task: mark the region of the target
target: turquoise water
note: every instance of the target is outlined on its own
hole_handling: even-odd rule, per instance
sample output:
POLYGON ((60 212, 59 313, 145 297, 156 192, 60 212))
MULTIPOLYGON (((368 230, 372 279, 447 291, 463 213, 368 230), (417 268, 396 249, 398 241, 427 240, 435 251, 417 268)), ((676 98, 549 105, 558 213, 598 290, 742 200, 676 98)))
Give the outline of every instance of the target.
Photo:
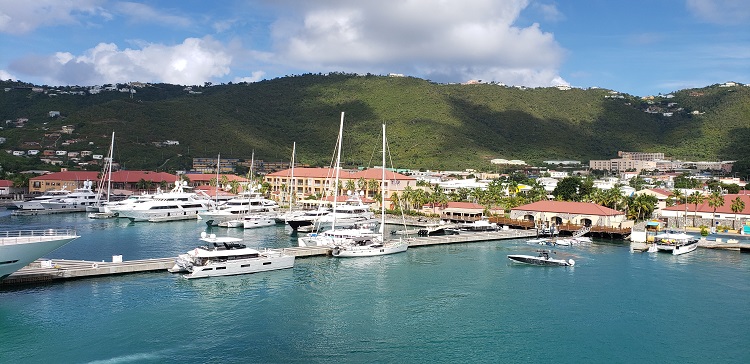
MULTIPOLYGON (((750 363, 750 254, 702 249, 683 256, 629 252, 627 245, 602 240, 588 247, 555 248, 558 257, 576 259, 576 267, 535 267, 510 264, 507 254, 531 253, 536 247, 517 240, 413 248, 402 254, 373 258, 339 259, 323 257, 297 259, 294 269, 250 275, 187 281, 169 273, 147 273, 67 281, 60 283, 0 289, 0 363, 141 363, 196 362, 238 363, 259 362, 513 362, 598 363, 603 362, 750 363)), ((50 255, 54 258, 108 260, 121 253, 125 260, 174 256, 195 246, 206 225, 199 222, 146 223, 130 224, 122 220, 89 220, 82 214, 0 218, 0 229, 63 227, 76 228, 82 237, 50 255)), ((245 238, 249 245, 260 247, 290 247, 294 240, 284 228, 272 227, 252 230, 214 228, 213 232, 245 238)))

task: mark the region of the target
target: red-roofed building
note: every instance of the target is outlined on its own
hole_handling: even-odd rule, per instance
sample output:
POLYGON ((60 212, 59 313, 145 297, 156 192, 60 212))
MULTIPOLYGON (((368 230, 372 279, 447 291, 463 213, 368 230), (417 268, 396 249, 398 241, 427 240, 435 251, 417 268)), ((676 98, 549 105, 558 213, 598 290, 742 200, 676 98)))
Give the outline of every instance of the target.
POLYGON ((680 204, 662 209, 660 216, 667 219, 667 227, 681 228, 686 220, 688 226, 698 227, 702 225, 707 226, 711 226, 712 222, 715 224, 724 225, 733 227, 742 226, 750 220, 750 195, 746 194, 728 194, 723 196, 724 200, 723 206, 717 207, 715 213, 713 207, 709 206, 708 197, 702 203, 697 205, 697 210, 695 204, 680 204), (731 210, 733 201, 738 198, 744 203, 744 209, 736 213, 731 210), (687 211, 687 219, 684 218, 687 211))
MULTIPOLYGON (((216 174, 188 174, 186 175, 189 180, 189 185, 195 188, 206 186, 211 186, 211 181, 216 178, 216 174)), ((240 187, 237 192, 241 192, 243 188, 251 181, 246 178, 240 176, 228 174, 219 174, 219 180, 221 181, 225 179, 229 182, 236 181, 239 183, 240 187)))
POLYGON ((64 188, 70 191, 72 191, 77 188, 83 187, 83 183, 88 180, 93 181, 98 181, 98 176, 99 172, 93 171, 63 171, 34 177, 29 180, 29 193, 42 193, 49 190, 58 190, 64 188))
MULTIPOLYGON (((480 220, 484 215, 485 207, 479 204, 470 202, 448 202, 446 207, 441 212, 441 220, 447 220, 451 222, 468 222, 480 220)), ((500 215, 504 214, 504 210, 501 208, 490 210, 490 214, 496 215, 500 215)))
POLYGON ((643 194, 652 196, 656 197, 658 201, 657 203, 656 210, 664 209, 667 205, 667 199, 675 194, 672 191, 664 189, 658 188, 653 188, 651 189, 645 189, 634 192, 635 195, 639 195, 643 194))
MULTIPOLYGON (((268 174, 263 178, 270 186, 271 195, 282 201, 288 201, 287 190, 291 184, 296 186, 296 198, 301 199, 315 195, 323 196, 325 191, 329 191, 334 189, 335 169, 331 168, 295 168, 292 182, 291 169, 284 170, 268 174)), ((341 190, 345 189, 349 181, 354 182, 355 189, 364 191, 366 197, 373 198, 380 188, 382 176, 382 168, 372 168, 360 171, 339 170, 339 185, 341 190)), ((399 196, 406 187, 416 188, 416 179, 386 169, 386 182, 384 187, 387 197, 396 192, 399 196)))
POLYGON ((625 213, 599 205, 592 203, 560 201, 544 200, 524 205, 511 209, 510 218, 517 220, 523 220, 546 223, 552 223, 557 225, 566 224, 609 227, 622 229, 626 228, 630 228, 634 225, 632 220, 627 220, 625 213))
POLYGON ((23 188, 17 188, 13 186, 13 182, 9 180, 0 180, 0 195, 6 195, 18 193, 23 193, 23 188))
MULTIPOLYGON (((178 177, 175 175, 163 172, 119 170, 121 171, 112 172, 112 183, 111 188, 114 190, 125 190, 129 191, 146 190, 154 190, 162 185, 166 188, 170 188, 174 183, 178 177)), ((87 180, 93 181, 98 184, 100 172, 92 171, 64 171, 39 176, 31 178, 29 182, 29 193, 42 193, 48 190, 60 189, 64 187, 70 191, 83 186, 83 182, 87 180)))

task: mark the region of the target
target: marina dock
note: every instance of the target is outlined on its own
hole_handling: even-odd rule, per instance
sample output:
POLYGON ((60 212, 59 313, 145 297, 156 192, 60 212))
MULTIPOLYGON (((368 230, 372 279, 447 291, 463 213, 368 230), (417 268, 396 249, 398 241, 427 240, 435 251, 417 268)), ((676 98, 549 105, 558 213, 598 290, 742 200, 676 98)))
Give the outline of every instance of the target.
MULTIPOLYGON (((143 272, 165 272, 174 265, 175 257, 125 261, 100 262, 92 261, 55 259, 49 260, 39 260, 15 272, 0 282, 0 287, 21 284, 48 282, 60 280, 84 278, 143 272)), ((535 232, 531 230, 516 230, 513 229, 483 232, 465 232, 455 235, 420 237, 409 239, 409 247, 417 247, 446 244, 478 242, 522 238, 529 238, 535 236, 535 232)), ((331 247, 290 247, 289 248, 269 249, 300 258, 304 257, 323 256, 331 255, 331 247)))

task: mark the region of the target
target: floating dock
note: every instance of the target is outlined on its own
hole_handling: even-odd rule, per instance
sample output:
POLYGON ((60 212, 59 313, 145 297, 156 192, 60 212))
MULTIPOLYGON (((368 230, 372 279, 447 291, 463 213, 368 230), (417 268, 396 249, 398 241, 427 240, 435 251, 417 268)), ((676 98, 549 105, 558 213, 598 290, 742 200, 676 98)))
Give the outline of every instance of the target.
MULTIPOLYGON (((121 255, 119 259, 113 259, 113 262, 56 259, 48 260, 39 260, 15 272, 0 282, 0 287, 28 283, 34 283, 102 276, 143 272, 166 271, 174 265, 175 257, 125 261, 121 261, 121 255)), ((531 230, 498 230, 485 232, 465 232, 455 235, 421 237, 411 238, 409 242, 409 247, 417 247, 434 245, 477 242, 522 238, 529 238, 535 236, 535 232, 531 230)), ((331 254, 331 248, 327 247, 288 247, 290 248, 268 249, 297 257, 327 256, 331 254)))

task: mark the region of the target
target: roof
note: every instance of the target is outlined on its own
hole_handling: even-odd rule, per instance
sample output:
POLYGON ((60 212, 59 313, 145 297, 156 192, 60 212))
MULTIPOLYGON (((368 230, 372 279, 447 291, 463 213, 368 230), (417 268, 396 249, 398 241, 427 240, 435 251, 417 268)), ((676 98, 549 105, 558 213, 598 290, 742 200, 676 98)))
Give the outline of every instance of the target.
MULTIPOLYGON (((187 176, 191 182, 204 181, 211 181, 212 179, 216 178, 216 174, 187 174, 187 176)), ((219 181, 224 177, 226 177, 228 181, 233 181, 235 180, 241 182, 248 182, 249 180, 243 177, 235 175, 229 174, 219 174, 219 181)))
MULTIPOLYGON (((366 180, 382 180, 382 168, 371 168, 360 171, 345 170, 341 168, 339 175, 340 179, 358 179, 363 178, 366 180)), ((294 169, 294 178, 335 178, 335 169, 331 168, 314 168, 303 167, 294 169)), ((386 170, 386 179, 391 180, 415 180, 414 178, 388 170, 386 170)), ((268 174, 265 176, 272 177, 291 177, 291 169, 284 170, 268 174)))
POLYGON ((532 211, 539 212, 562 213, 584 215, 607 216, 623 215, 625 213, 593 203, 578 202, 560 201, 544 200, 516 207, 511 210, 514 211, 532 211))
MULTIPOLYGON (((745 215, 750 214, 750 195, 742 194, 729 194, 723 195, 724 199, 724 205, 716 208, 716 213, 731 214, 735 214, 731 209, 732 201, 738 197, 744 202, 745 206, 744 210, 738 212, 738 214, 743 214, 745 215)), ((690 203, 685 206, 685 204, 680 204, 662 209, 664 210, 671 211, 685 211, 686 209, 691 212, 696 212, 695 205, 690 203)), ((697 207, 697 212, 713 213, 715 208, 709 206, 707 196, 704 196, 704 202, 697 207)))
POLYGON ((13 187, 13 182, 9 180, 0 180, 0 187, 13 187))
POLYGON ((99 172, 95 171, 65 171, 63 172, 58 172, 52 173, 30 178, 30 180, 35 181, 43 180, 64 181, 73 181, 98 180, 98 176, 99 172))
MULTIPOLYGON (((164 172, 141 171, 121 170, 112 173, 112 182, 119 183, 136 183, 142 179, 146 181, 157 182, 165 181, 170 183, 176 180, 177 176, 164 172)), ((94 171, 66 171, 47 174, 31 178, 30 180, 46 180, 75 181, 82 181, 86 180, 99 181, 100 172, 94 171)))

